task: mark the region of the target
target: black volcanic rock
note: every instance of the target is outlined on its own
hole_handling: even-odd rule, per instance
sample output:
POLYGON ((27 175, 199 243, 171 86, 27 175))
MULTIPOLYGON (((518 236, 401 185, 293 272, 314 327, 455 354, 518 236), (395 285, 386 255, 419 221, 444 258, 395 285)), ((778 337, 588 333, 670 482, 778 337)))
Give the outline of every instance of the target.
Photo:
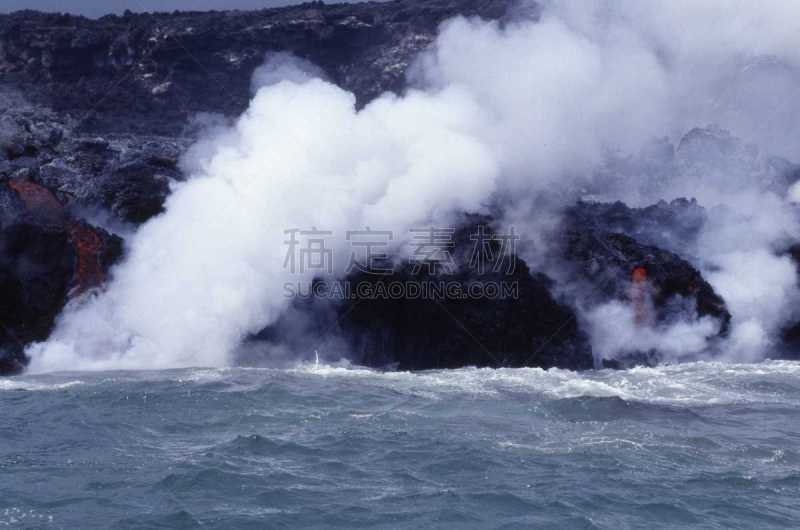
POLYGON ((696 240, 707 220, 706 210, 693 199, 680 198, 669 202, 664 201, 642 208, 632 208, 621 202, 581 202, 568 210, 568 221, 572 226, 595 232, 617 233, 624 234, 643 244, 663 248, 687 258, 693 255, 696 240))
POLYGON ((642 209, 631 209, 621 203, 609 204, 579 203, 567 210, 564 218, 562 256, 571 266, 563 279, 576 287, 575 296, 581 305, 589 307, 612 300, 636 303, 630 298, 634 282, 645 282, 653 308, 652 325, 668 324, 680 320, 712 317, 719 322, 719 337, 727 336, 731 318, 724 301, 696 269, 686 260, 674 253, 656 246, 644 244, 621 232, 641 233, 643 237, 661 239, 671 245, 680 247, 681 236, 691 238, 703 221, 702 209, 691 201, 679 200, 668 205, 664 203, 642 209))
POLYGON ((164 201, 169 191, 169 182, 183 178, 177 164, 179 158, 191 141, 187 138, 173 138, 126 134, 101 136, 78 133, 76 121, 49 108, 32 105, 17 90, 0 91, 0 98, 6 105, 0 108, 0 129, 5 136, 0 135, 0 150, 4 144, 18 146, 10 151, 6 149, 6 160, 0 160, 0 178, 25 177, 60 194, 75 209, 104 209, 112 213, 118 221, 138 224, 161 212, 164 201))
POLYGON ((288 51, 321 67, 335 83, 355 93, 361 105, 387 90, 403 91, 406 71, 415 55, 433 41, 440 22, 458 15, 499 19, 507 13, 512 0, 435 0, 416 2, 406 1, 329 5, 317 2, 276 9, 253 11, 193 12, 107 16, 95 21, 76 16, 22 12, 0 16, 0 73, 5 81, 26 85, 28 94, 38 103, 75 116, 85 130, 176 136, 191 115, 203 111, 239 115, 250 100, 250 76, 269 51, 288 51))
POLYGON ((697 270, 677 255, 659 248, 641 244, 626 235, 610 233, 605 234, 589 233, 580 230, 567 233, 567 259, 579 265, 585 279, 589 280, 595 287, 596 294, 607 299, 626 300, 633 272, 637 268, 644 268, 647 279, 653 287, 653 299, 657 312, 657 321, 667 321, 672 318, 671 310, 683 311, 684 307, 670 305, 677 298, 695 301, 698 316, 712 316, 721 322, 721 334, 727 333, 730 317, 724 302, 697 270))
MULTIPOLYGON (((631 298, 632 276, 636 268, 644 272, 654 312, 652 325, 662 325, 709 316, 719 321, 718 337, 726 336, 731 318, 724 302, 691 264, 673 252, 641 242, 619 231, 637 232, 680 246, 684 239, 693 240, 705 219, 703 209, 692 201, 680 200, 635 210, 621 203, 609 204, 579 203, 567 210, 558 238, 562 243, 557 261, 562 269, 558 285, 544 275, 530 271, 524 260, 511 255, 513 274, 507 275, 501 270, 476 271, 471 267, 474 245, 470 236, 491 225, 490 218, 469 216, 455 235, 453 253, 456 267, 452 274, 429 274, 405 262, 387 277, 358 273, 345 279, 357 294, 359 283, 368 285, 367 293, 389 292, 389 284, 455 282, 459 294, 471 284, 512 283, 518 287, 515 296, 502 299, 461 299, 457 296, 430 299, 357 296, 336 301, 326 297, 331 289, 322 289, 321 294, 296 299, 285 316, 250 340, 254 347, 247 362, 256 362, 264 352, 320 353, 325 359, 344 357, 369 366, 408 369, 450 368, 467 365, 484 366, 534 366, 585 369, 593 366, 593 353, 574 309, 559 299, 561 295, 586 308, 612 300, 635 304, 631 298)), ((658 362, 659 351, 634 353, 611 366, 658 362)))
POLYGON ((67 231, 61 230, 49 230, 41 225, 27 222, 20 222, 4 228, 0 233, 0 319, 2 342, 0 346, 0 373, 18 372, 25 364, 22 348, 30 341, 45 340, 56 316, 63 306, 66 299, 74 269, 74 253, 69 243, 67 231))
MULTIPOLYGON (((473 283, 507 282, 516 285, 516 294, 506 299, 471 299, 417 300, 413 299, 381 300, 368 299, 340 310, 342 331, 351 339, 351 350, 356 360, 370 366, 395 366, 399 369, 455 368, 465 366, 517 367, 525 366, 556 367, 578 370, 592 368, 593 362, 588 338, 580 331, 573 310, 555 300, 551 291, 552 283, 541 274, 531 274, 525 263, 517 258, 518 272, 509 277, 488 274, 474 275, 463 271, 450 280, 463 287, 473 283)), ((435 280, 418 276, 405 269, 390 280, 404 282, 429 282, 435 280)))
POLYGON ((171 180, 181 179, 177 161, 198 132, 187 124, 202 112, 233 117, 240 115, 251 98, 251 76, 270 51, 290 52, 319 66, 332 81, 356 94, 360 106, 387 90, 401 92, 406 86, 406 71, 416 55, 433 41, 441 22, 457 15, 502 19, 513 4, 512 0, 437 0, 422 2, 402 0, 389 2, 331 5, 316 2, 282 8, 251 11, 185 12, 108 16, 95 20, 74 16, 23 11, 0 16, 0 177, 22 174, 52 189, 68 194, 76 206, 110 210, 119 222, 138 224, 160 212, 171 180))
POLYGON ((71 218, 51 191, 25 179, 0 183, 0 375, 19 372, 27 362, 23 349, 29 342, 45 340, 51 331, 55 319, 68 299, 102 283, 109 268, 121 255, 121 240, 103 231, 71 218))
POLYGON ((476 242, 470 236, 490 233, 489 219, 470 215, 467 223, 453 235, 452 268, 447 271, 417 267, 406 261, 385 276, 360 272, 346 277, 355 297, 337 301, 324 298, 307 298, 296 300, 289 312, 273 325, 254 337, 253 341, 266 341, 272 348, 283 347, 295 352, 312 352, 317 349, 327 358, 346 357, 360 364, 381 368, 390 367, 405 370, 415 370, 472 366, 511 367, 529 366, 587 369, 594 365, 587 336, 580 330, 573 310, 555 299, 552 293, 553 283, 545 275, 531 272, 523 260, 514 255, 497 258, 502 250, 499 242, 487 242, 494 257, 493 265, 482 270, 473 261, 476 242), (420 286, 431 293, 444 283, 443 296, 398 297, 382 296, 391 292, 391 284, 420 286), (506 295, 491 296, 493 286, 507 287, 506 295))
MULTIPOLYGON (((781 358, 796 359, 800 358, 800 320, 797 319, 797 314, 795 313, 784 326, 781 332, 781 343, 777 349, 773 352, 773 356, 781 358)), ((794 243, 782 252, 782 254, 790 257, 794 263, 797 272, 798 280, 800 280, 800 243, 794 243)))

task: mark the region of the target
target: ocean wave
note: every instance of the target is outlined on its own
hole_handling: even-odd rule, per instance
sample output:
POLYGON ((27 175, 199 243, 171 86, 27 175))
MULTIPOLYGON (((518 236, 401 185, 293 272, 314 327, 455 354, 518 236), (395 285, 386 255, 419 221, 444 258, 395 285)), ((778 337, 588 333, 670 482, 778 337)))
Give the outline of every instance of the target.
POLYGON ((617 398, 627 401, 683 406, 702 406, 753 403, 797 404, 800 394, 800 361, 766 361, 750 364, 699 361, 681 364, 631 368, 627 370, 601 370, 578 372, 560 369, 522 368, 469 368, 417 372, 383 371, 347 364, 303 363, 291 368, 194 368, 174 370, 47 374, 0 379, 0 391, 26 390, 31 391, 61 390, 77 386, 135 384, 143 382, 173 384, 222 392, 258 392, 274 381, 295 378, 301 388, 303 380, 320 379, 341 382, 355 382, 371 387, 385 388, 407 395, 435 401, 456 394, 499 398, 515 395, 537 396, 545 400, 588 398, 617 398))
POLYGON ((50 383, 13 379, 0 379, 0 391, 49 391, 60 390, 86 384, 85 382, 77 380, 54 383, 50 383))
POLYGON ((776 403, 795 402, 800 372, 800 361, 766 361, 754 364, 736 364, 701 361, 697 362, 651 367, 639 367, 626 370, 605 370, 578 372, 559 369, 521 368, 467 368, 451 370, 419 372, 384 372, 353 366, 305 364, 291 370, 292 373, 313 377, 359 379, 374 384, 390 386, 395 389, 433 398, 453 392, 487 395, 498 395, 510 392, 527 392, 551 399, 567 399, 585 397, 616 397, 624 400, 681 405, 722 405, 747 402, 776 403))

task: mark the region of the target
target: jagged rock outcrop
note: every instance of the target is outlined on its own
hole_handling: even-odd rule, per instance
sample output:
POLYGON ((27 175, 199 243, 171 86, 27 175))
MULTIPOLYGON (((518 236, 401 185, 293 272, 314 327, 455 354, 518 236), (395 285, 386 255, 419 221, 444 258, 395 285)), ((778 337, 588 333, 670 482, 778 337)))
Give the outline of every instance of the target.
POLYGON ((707 218, 706 210, 693 199, 680 198, 669 202, 664 201, 642 208, 632 208, 621 202, 595 202, 583 201, 568 210, 568 223, 583 230, 590 230, 595 233, 624 234, 642 244, 656 247, 673 252, 687 258, 695 254, 694 246, 707 218))
POLYGON ((121 239, 72 217, 53 192, 29 180, 15 179, 0 182, 0 374, 16 373, 22 370, 27 361, 24 355, 24 347, 28 342, 46 340, 56 317, 70 297, 76 296, 102 283, 110 266, 121 254, 121 239))
MULTIPOLYGON (((800 358, 800 320, 795 312, 788 320, 781 331, 781 337, 782 341, 774 355, 780 357, 792 359, 796 359, 800 358)), ((791 258, 794 263, 797 272, 798 282, 800 284, 800 243, 794 243, 789 248, 785 249, 784 254, 791 258)))
MULTIPOLYGON (((559 279, 578 289, 566 291, 544 275, 532 272, 519 256, 505 256, 512 262, 513 274, 507 275, 501 270, 474 271, 475 236, 491 226, 491 218, 470 216, 456 233, 452 253, 456 268, 451 274, 431 275, 406 262, 385 277, 360 273, 346 278, 354 294, 361 292, 353 286, 366 283, 368 295, 331 301, 327 296, 309 296, 297 301, 283 318, 252 339, 266 342, 271 348, 310 352, 317 350, 334 358, 345 356, 365 365, 406 369, 444 368, 467 365, 488 366, 536 366, 581 369, 593 367, 593 353, 574 309, 561 300, 561 295, 586 308, 615 299, 635 306, 630 291, 635 280, 646 282, 653 312, 651 325, 662 325, 710 316, 719 322, 719 336, 726 336, 731 317, 723 301, 697 270, 677 254, 652 245, 643 244, 621 232, 628 229, 648 234, 651 228, 668 242, 679 242, 681 237, 691 240, 702 225, 705 212, 692 201, 682 200, 635 210, 620 204, 579 203, 567 211, 558 239, 563 243, 557 260, 564 275, 559 279), (443 280, 456 283, 455 295, 436 299, 369 297, 377 291, 388 293, 390 284, 424 284, 443 280), (516 285, 515 295, 500 299, 458 297, 472 284, 486 285, 494 283, 516 285), (675 231, 667 236, 669 226, 675 231)), ((625 360, 629 363, 656 361, 659 352, 642 352, 641 356, 625 360)), ((500 250, 495 242, 492 248, 495 255, 500 250)))
POLYGON ((473 366, 513 367, 530 366, 587 369, 594 365, 588 337, 580 330, 574 310, 554 299, 552 281, 542 274, 530 271, 525 261, 515 255, 505 255, 501 239, 494 239, 488 217, 470 216, 453 235, 453 247, 446 250, 450 259, 428 264, 405 261, 386 276, 361 272, 349 275, 345 281, 354 297, 341 300, 323 297, 299 299, 287 314, 252 340, 266 342, 273 348, 283 346, 292 351, 319 352, 333 359, 345 357, 363 365, 411 370, 473 366), (418 297, 408 296, 414 288, 420 293, 418 297), (403 296, 393 296, 393 287, 403 296))
MULTIPOLYGON (((622 203, 604 204, 580 202, 565 212, 561 255, 571 266, 563 278, 573 286, 572 292, 581 305, 591 307, 614 299, 634 304, 645 302, 635 300, 637 290, 647 297, 648 307, 640 310, 654 313, 645 316, 651 325, 662 325, 680 321, 692 321, 706 316, 714 318, 719 324, 718 337, 724 337, 728 333, 731 317, 724 301, 696 269, 682 257, 661 247, 643 243, 629 235, 634 234, 649 242, 655 240, 673 248, 681 248, 693 240, 705 219, 704 210, 694 202, 683 199, 639 209, 629 208, 622 203)), ((653 356, 657 357, 658 352, 648 352, 653 356)))
POLYGON ((83 208, 88 213, 100 209, 110 212, 116 222, 139 224, 161 211, 164 200, 169 191, 169 181, 181 179, 177 160, 189 144, 189 140, 143 135, 122 134, 104 137, 78 133, 76 120, 57 113, 48 108, 34 106, 17 91, 8 90, 0 95, 5 104, 0 109, 0 178, 24 177, 68 197, 72 208, 83 208))
POLYGON ((253 70, 262 63, 267 51, 288 51, 319 65, 335 83, 355 93, 361 105, 386 90, 401 91, 405 84, 405 73, 414 56, 432 42, 440 23, 456 15, 476 16, 493 19, 503 18, 512 4, 512 0, 434 0, 422 2, 397 1, 376 3, 326 5, 317 1, 291 7, 253 11, 185 12, 107 16, 95 21, 75 16, 36 13, 29 10, 0 17, 0 72, 5 80, 26 84, 34 101, 80 118, 82 128, 94 131, 176 136, 193 113, 218 112, 228 115, 240 115, 250 99, 250 81, 253 70))
POLYGON ((568 231, 566 257, 580 266, 583 278, 591 282, 595 287, 594 291, 599 297, 626 300, 631 280, 637 269, 644 269, 641 273, 652 286, 653 299, 657 312, 655 321, 668 321, 675 310, 682 313, 685 308, 684 301, 691 301, 696 308, 698 317, 711 316, 721 321, 721 334, 727 333, 730 317, 724 302, 697 270, 677 255, 659 248, 641 244, 626 235, 615 233, 588 233, 583 230, 568 231), (671 305, 675 301, 681 302, 678 306, 671 305))
POLYGON ((289 52, 313 62, 335 83, 353 92, 361 105, 387 90, 402 92, 406 85, 406 72, 416 55, 433 41, 440 23, 456 15, 501 19, 515 6, 513 0, 437 0, 426 2, 397 1, 376 3, 328 5, 318 2, 283 8, 252 11, 145 13, 89 20, 84 17, 23 11, 0 16, 0 176, 21 175, 71 195, 76 205, 110 211, 114 222, 140 223, 160 212, 171 181, 181 178, 177 160, 197 136, 196 118, 204 113, 231 118, 239 115, 251 100, 251 76, 270 51, 289 52))

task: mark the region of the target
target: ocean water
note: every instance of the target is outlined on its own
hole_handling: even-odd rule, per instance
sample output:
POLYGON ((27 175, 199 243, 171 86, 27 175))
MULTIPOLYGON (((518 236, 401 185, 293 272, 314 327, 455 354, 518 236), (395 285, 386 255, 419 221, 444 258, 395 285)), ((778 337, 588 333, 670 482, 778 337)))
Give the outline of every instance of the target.
POLYGON ((27 528, 524 528, 787 528, 800 526, 800 365, 786 361, 747 365, 708 363, 585 373, 534 369, 470 369, 416 373, 381 373, 358 368, 308 365, 288 370, 256 369, 194 369, 153 372, 67 373, 0 379, 0 526, 27 528))

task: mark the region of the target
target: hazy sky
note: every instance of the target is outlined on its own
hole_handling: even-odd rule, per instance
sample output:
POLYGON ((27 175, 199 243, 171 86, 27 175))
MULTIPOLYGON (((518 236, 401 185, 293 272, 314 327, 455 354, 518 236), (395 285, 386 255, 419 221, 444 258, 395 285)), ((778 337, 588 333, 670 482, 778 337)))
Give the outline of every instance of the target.
MULTIPOLYGON (((302 3, 296 0, 0 0, 0 14, 22 9, 33 9, 47 11, 76 13, 88 16, 95 17, 110 13, 121 13, 126 9, 133 11, 158 11, 228 9, 252 9, 302 3)), ((332 0, 327 3, 353 2, 357 0, 332 0)))

